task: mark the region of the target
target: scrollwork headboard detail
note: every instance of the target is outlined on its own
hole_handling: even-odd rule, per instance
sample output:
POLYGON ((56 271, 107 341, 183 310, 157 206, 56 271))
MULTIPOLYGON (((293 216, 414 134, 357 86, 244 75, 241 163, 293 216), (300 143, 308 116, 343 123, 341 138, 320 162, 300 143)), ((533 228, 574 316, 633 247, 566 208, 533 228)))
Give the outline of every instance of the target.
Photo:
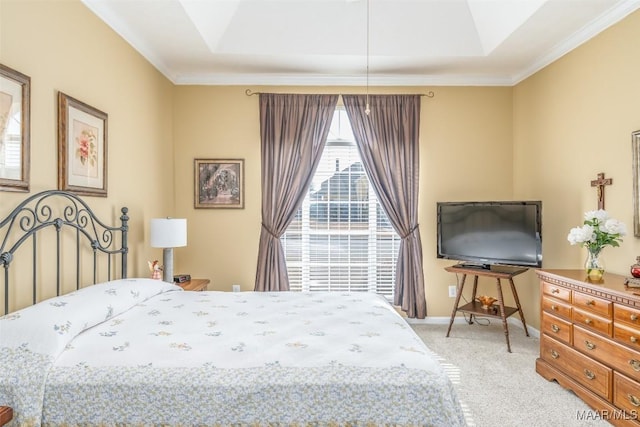
POLYGON ((73 193, 56 190, 49 190, 32 195, 19 204, 8 216, 0 221, 0 265, 4 271, 4 314, 9 312, 9 287, 12 263, 16 253, 25 242, 30 241, 32 245, 31 256, 33 305, 37 300, 38 260, 40 240, 44 229, 55 229, 54 249, 56 277, 56 295, 60 295, 61 281, 62 232, 70 228, 74 241, 70 252, 65 246, 64 253, 72 252, 75 257, 75 274, 76 290, 81 287, 81 249, 86 247, 88 241, 92 254, 92 270, 93 284, 99 280, 98 273, 99 257, 107 257, 106 280, 115 278, 117 267, 117 257, 121 256, 121 278, 127 278, 127 255, 128 211, 126 207, 121 207, 120 226, 110 226, 98 219, 87 203, 73 193))

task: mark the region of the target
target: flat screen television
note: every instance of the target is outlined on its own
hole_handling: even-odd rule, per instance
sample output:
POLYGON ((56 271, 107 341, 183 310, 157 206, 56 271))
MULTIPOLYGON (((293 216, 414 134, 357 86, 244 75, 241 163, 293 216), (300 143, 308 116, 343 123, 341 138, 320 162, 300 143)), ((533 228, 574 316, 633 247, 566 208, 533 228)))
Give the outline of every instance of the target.
POLYGON ((461 261, 467 266, 489 268, 493 265, 536 267, 542 267, 542 201, 474 201, 470 202, 437 202, 437 257, 461 261))

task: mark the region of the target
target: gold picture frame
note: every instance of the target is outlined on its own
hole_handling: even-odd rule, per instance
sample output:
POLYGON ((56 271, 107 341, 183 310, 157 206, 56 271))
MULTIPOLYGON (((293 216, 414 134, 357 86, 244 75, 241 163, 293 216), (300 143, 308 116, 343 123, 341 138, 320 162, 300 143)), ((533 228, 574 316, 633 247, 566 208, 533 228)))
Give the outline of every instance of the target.
POLYGON ((0 191, 29 192, 30 188, 30 77, 4 65, 0 64, 0 191))
POLYGON ((632 132, 632 155, 633 177, 633 193, 632 198, 634 206, 634 234, 636 237, 640 237, 640 130, 632 132))
POLYGON ((194 164, 194 186, 195 190, 194 199, 194 208, 203 208, 244 209, 244 159, 195 159, 194 164))
POLYGON ((83 195, 107 197, 107 167, 108 115, 101 111, 59 91, 58 96, 58 189, 68 191, 83 195))

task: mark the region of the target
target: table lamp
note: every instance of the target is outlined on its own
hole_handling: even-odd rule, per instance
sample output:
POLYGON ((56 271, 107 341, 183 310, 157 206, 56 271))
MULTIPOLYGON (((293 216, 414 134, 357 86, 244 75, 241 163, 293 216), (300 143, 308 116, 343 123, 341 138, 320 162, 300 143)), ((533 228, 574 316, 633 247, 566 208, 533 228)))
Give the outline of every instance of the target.
POLYGON ((150 246, 156 248, 163 248, 163 281, 173 283, 173 247, 183 247, 187 245, 187 224, 186 219, 172 218, 166 218, 157 218, 151 219, 150 228, 150 246))

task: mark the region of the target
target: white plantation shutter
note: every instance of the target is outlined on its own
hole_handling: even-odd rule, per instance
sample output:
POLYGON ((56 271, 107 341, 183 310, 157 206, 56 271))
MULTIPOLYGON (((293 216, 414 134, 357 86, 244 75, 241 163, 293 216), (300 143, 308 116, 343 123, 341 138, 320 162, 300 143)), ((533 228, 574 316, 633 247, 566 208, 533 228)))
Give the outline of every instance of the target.
POLYGON ((21 170, 22 166, 22 146, 20 114, 19 112, 9 118, 6 133, 3 140, 0 140, 0 178, 22 180, 22 174, 21 170))
POLYGON ((367 291, 393 297, 395 270, 400 239, 391 226, 376 197, 364 171, 344 110, 340 109, 335 112, 331 131, 311 187, 295 218, 281 239, 285 252, 291 291, 367 291))

